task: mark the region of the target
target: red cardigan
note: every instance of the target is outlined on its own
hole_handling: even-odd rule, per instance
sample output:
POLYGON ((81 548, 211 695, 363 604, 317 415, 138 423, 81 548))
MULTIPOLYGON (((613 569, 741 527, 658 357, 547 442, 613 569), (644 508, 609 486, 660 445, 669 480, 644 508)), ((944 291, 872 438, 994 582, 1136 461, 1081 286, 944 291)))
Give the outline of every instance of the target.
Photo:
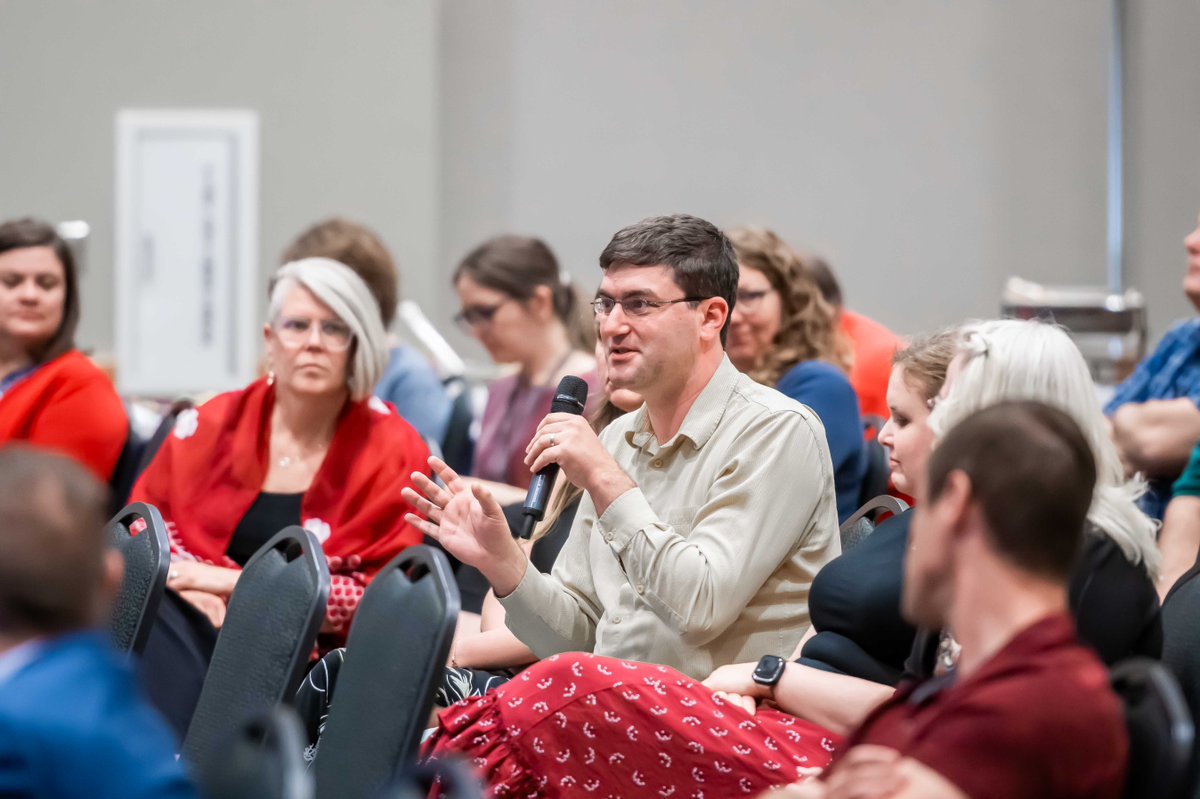
POLYGON ((77 350, 72 350, 40 366, 0 396, 0 442, 19 441, 64 453, 85 466, 102 482, 108 483, 128 435, 128 422, 123 405, 107 375, 77 350))
MULTIPOLYGON (((301 503, 302 526, 315 533, 321 542, 333 578, 327 615, 336 637, 341 639, 370 579, 398 552, 423 540, 420 532, 404 522, 404 514, 413 510, 400 496, 415 470, 429 474, 427 448, 418 433, 387 404, 375 399, 346 403, 327 453, 301 503)), ((174 557, 238 568, 225 552, 238 524, 258 496, 267 472, 269 445, 268 430, 275 390, 261 379, 243 390, 217 396, 199 408, 180 413, 174 430, 133 488, 130 501, 153 503, 165 519, 174 557)))

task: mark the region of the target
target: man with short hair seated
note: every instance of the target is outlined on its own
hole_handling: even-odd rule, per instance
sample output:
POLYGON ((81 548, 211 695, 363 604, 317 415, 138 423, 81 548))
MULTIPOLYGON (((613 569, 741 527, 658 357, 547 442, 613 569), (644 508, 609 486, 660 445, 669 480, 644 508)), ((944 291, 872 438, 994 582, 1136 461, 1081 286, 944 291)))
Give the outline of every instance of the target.
POLYGON ((110 797, 124 799, 186 799, 194 794, 175 755, 170 733, 136 690, 131 670, 109 647, 107 634, 96 629, 121 582, 122 568, 119 552, 106 552, 103 526, 106 490, 81 467, 62 456, 14 445, 0 449, 0 782, 0 797, 7 799, 110 797))
POLYGON ((723 350, 738 283, 738 267, 730 241, 711 222, 685 215, 648 218, 618 231, 600 256, 603 278, 593 304, 610 386, 632 390, 645 398, 643 408, 616 419, 599 437, 583 417, 559 413, 546 416, 529 445, 526 462, 534 473, 553 464, 586 493, 551 576, 530 568, 493 496, 437 463, 447 488, 414 477, 425 498, 405 488, 405 495, 428 519, 409 515, 408 521, 441 542, 448 552, 484 573, 507 612, 506 625, 539 657, 575 650, 667 665, 693 676, 704 677, 717 667, 768 652, 788 656, 809 624, 808 591, 817 571, 840 552, 831 458, 821 422, 807 407, 738 373, 723 350))
MULTIPOLYGON (((1066 584, 1096 480, 1094 456, 1075 423, 1062 412, 1034 402, 1007 402, 982 410, 950 431, 930 459, 928 493, 917 506, 905 568, 903 611, 910 620, 927 627, 952 629, 962 651, 953 671, 922 683, 906 683, 853 733, 822 780, 799 784, 775 796, 823 799, 883 797, 933 799, 1036 797, 1040 799, 1115 799, 1121 795, 1128 750, 1122 707, 1110 689, 1107 672, 1095 655, 1077 643, 1067 608, 1066 584)), ((776 697, 789 691, 787 668, 772 689, 776 697)))

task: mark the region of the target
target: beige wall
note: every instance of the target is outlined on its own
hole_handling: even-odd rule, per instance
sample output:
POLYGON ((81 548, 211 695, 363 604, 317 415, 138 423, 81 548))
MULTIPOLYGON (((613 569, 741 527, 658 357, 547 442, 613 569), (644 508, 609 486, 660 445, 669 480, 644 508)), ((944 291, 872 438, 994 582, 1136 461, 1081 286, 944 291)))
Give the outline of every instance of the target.
POLYGON ((118 108, 251 108, 260 114, 260 246, 264 312, 265 278, 289 239, 314 220, 332 213, 346 214, 376 227, 409 270, 407 290, 424 298, 437 247, 437 85, 438 21, 436 0, 355 0, 343 3, 283 0, 206 0, 190 3, 143 0, 0 0, 0 219, 28 212, 56 220, 82 218, 93 224, 84 289, 83 343, 105 350, 113 345, 114 119, 118 108))
MULTIPOLYGON (((264 275, 289 237, 317 217, 337 211, 379 228, 401 259, 407 290, 445 327, 454 305, 446 279, 456 259, 484 236, 510 229, 544 236, 588 291, 597 282, 596 256, 615 228, 648 214, 690 210, 724 225, 752 222, 773 226, 793 242, 823 251, 842 275, 850 305, 907 332, 997 310, 999 287, 1009 273, 1053 281, 1104 282, 1105 73, 1109 32, 1107 0, 679 0, 584 2, 553 0, 208 0, 200 4, 138 0, 0 0, 0 218, 29 212, 56 219, 83 218, 93 223, 82 338, 89 346, 112 346, 113 115, 124 107, 255 108, 261 116, 261 270, 264 275)), ((1200 208, 1200 91, 1200 7, 1192 0, 1131 1, 1128 116, 1128 229, 1130 278, 1149 295, 1154 332, 1187 310, 1176 289, 1183 262, 1180 243, 1200 208)))
MULTIPOLYGON (((542 0, 456 0, 448 5, 444 36, 443 254, 451 261, 482 237, 506 228, 546 236, 584 285, 596 284, 595 258, 612 230, 643 215, 685 209, 726 225, 752 222, 773 226, 792 242, 825 252, 842 277, 850 304, 905 332, 998 312, 1000 288, 1010 273, 1052 282, 1105 283, 1105 127, 1110 5, 1102 0, 864 0, 842 4, 823 0, 684 0, 579 4, 542 0)), ((1164 0, 1136 5, 1130 24, 1129 278, 1149 294, 1154 331, 1185 310, 1176 288, 1183 261, 1179 241, 1200 208, 1200 94, 1193 85, 1200 68, 1200 7, 1190 0, 1164 0)))

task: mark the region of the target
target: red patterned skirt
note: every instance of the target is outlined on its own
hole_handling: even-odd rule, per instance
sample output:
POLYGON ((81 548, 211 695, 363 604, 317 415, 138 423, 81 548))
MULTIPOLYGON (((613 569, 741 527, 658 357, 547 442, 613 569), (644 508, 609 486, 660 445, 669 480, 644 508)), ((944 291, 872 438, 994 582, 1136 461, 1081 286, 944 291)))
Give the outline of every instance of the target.
POLYGON ((598 799, 624 799, 643 796, 682 799, 712 799, 751 794, 817 773, 829 764, 840 738, 822 728, 773 709, 761 709, 754 715, 721 700, 701 684, 669 668, 576 653, 556 655, 525 670, 519 677, 484 696, 460 702, 440 713, 438 730, 427 742, 423 754, 433 759, 452 754, 470 760, 488 783, 491 796, 536 798, 594 796, 598 799))

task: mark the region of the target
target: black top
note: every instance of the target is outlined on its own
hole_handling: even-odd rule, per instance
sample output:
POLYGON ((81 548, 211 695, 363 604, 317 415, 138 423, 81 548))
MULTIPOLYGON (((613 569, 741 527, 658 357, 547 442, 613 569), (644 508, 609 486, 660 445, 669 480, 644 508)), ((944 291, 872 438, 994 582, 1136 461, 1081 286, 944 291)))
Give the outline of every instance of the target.
POLYGON ((916 629, 900 617, 900 601, 904 554, 908 543, 911 511, 882 522, 862 543, 825 565, 812 582, 809 599, 811 621, 818 632, 805 644, 798 662, 819 669, 847 674, 893 686, 900 678, 906 658, 911 650, 916 629))
MULTIPOLYGON (((531 563, 542 573, 549 573, 568 535, 579 504, 578 498, 565 508, 549 532, 533 544, 530 554, 531 563)), ((461 610, 480 614, 485 596, 490 587, 483 575, 475 568, 462 564, 455 575, 459 589, 461 610)), ((522 503, 503 507, 505 516, 514 537, 518 537, 522 524, 522 503)))
POLYGON ((288 494, 269 493, 263 492, 258 495, 237 526, 225 553, 240 566, 244 566, 257 551, 276 534, 286 527, 300 524, 302 493, 288 494))
MULTIPOLYGON (((1088 521, 1086 527, 1081 552, 1068 586, 1068 604, 1075 619, 1078 639, 1094 650, 1106 665, 1111 666, 1127 658, 1141 656, 1158 659, 1162 656, 1163 636, 1159 600, 1153 583, 1142 564, 1133 565, 1113 540, 1088 521)), ((939 633, 922 629, 915 640, 910 657, 905 666, 906 676, 923 680, 933 673, 939 633)))

